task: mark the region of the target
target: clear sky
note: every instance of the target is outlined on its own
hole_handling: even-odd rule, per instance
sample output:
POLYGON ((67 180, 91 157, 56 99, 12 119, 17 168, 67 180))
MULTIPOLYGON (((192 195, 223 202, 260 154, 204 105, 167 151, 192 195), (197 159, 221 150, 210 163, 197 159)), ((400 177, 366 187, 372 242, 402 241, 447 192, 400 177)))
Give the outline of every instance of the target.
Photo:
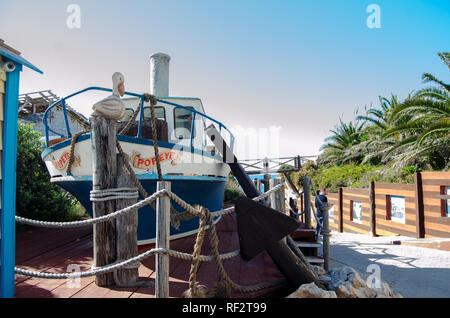
MULTIPOLYGON (((281 156, 318 154, 324 139, 341 117, 346 121, 352 119, 357 108, 362 111, 366 105, 377 104, 378 95, 388 96, 393 93, 403 99, 412 90, 422 87, 420 77, 423 72, 430 72, 445 80, 448 72, 435 53, 450 50, 450 1, 446 0, 328 0, 293 1, 283 0, 191 0, 105 1, 69 0, 48 1, 0 0, 0 38, 20 51, 25 58, 44 71, 44 76, 27 69, 23 71, 20 92, 51 89, 61 97, 91 85, 111 87, 111 73, 119 71, 125 75, 127 90, 141 93, 149 91, 149 56, 157 51, 171 55, 170 74, 170 96, 201 97, 207 113, 229 127, 258 130, 279 127, 281 156), (69 15, 66 11, 70 3, 79 4, 81 11, 81 25, 79 29, 68 29, 66 22, 69 15), (381 11, 381 28, 368 29, 366 8, 371 4, 377 4, 381 11)), ((88 116, 92 103, 85 100, 72 105, 88 116)))

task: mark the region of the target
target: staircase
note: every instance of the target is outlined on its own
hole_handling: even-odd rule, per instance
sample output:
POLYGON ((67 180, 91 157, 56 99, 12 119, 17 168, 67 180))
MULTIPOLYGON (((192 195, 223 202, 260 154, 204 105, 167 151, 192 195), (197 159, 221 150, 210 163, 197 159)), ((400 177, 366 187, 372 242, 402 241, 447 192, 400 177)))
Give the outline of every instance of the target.
POLYGON ((314 265, 323 266, 324 262, 323 257, 319 256, 318 253, 319 248, 321 248, 321 244, 315 240, 315 229, 307 229, 301 226, 296 230, 290 234, 291 238, 297 243, 297 245, 306 258, 310 264, 314 265))

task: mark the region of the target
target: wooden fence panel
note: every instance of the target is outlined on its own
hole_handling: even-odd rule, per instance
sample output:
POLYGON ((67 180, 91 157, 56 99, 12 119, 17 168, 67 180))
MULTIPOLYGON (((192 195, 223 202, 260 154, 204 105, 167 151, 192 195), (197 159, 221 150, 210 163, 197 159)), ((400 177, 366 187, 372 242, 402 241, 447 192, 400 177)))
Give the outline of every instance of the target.
POLYGON ((425 238, 436 238, 434 237, 446 238, 450 238, 450 222, 448 200, 442 199, 438 197, 440 195, 450 193, 450 172, 422 172, 422 182, 423 196, 424 212, 425 234, 425 238))

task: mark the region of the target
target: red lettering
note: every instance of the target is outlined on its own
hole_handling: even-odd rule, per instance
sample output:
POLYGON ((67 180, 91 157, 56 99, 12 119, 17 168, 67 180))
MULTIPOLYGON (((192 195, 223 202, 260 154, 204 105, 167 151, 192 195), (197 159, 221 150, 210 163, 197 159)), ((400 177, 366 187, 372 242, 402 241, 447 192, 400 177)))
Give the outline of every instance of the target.
POLYGON ((140 167, 144 162, 144 160, 140 158, 138 160, 137 167, 140 167))

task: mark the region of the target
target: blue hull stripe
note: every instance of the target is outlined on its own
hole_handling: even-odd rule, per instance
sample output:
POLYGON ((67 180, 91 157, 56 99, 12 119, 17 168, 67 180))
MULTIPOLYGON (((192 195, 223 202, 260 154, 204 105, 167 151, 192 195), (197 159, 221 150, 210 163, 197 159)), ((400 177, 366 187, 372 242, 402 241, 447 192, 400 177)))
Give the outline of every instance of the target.
MULTIPOLYGON (((193 177, 196 179, 180 179, 178 175, 176 178, 171 179, 171 185, 172 191, 188 203, 192 205, 198 204, 209 209, 209 211, 216 211, 222 209, 226 179, 221 177, 220 180, 211 178, 209 179, 199 179, 199 177, 193 177)), ((91 216, 93 214, 91 201, 89 200, 92 187, 92 181, 88 180, 64 180, 58 181, 56 177, 53 181, 69 192, 76 198, 77 198, 91 216)), ((138 241, 147 241, 155 238, 156 226, 156 219, 155 212, 150 206, 146 206, 138 210, 138 241)), ((185 221, 181 221, 179 231, 171 226, 170 235, 177 235, 193 231, 198 229, 199 222, 198 217, 185 221)), ((140 179, 141 183, 148 193, 155 193, 157 179, 140 179)), ((184 210, 176 203, 172 202, 174 209, 180 212, 184 210)), ((166 180, 171 176, 164 176, 166 180)), ((144 199, 140 196, 139 200, 144 199)))

